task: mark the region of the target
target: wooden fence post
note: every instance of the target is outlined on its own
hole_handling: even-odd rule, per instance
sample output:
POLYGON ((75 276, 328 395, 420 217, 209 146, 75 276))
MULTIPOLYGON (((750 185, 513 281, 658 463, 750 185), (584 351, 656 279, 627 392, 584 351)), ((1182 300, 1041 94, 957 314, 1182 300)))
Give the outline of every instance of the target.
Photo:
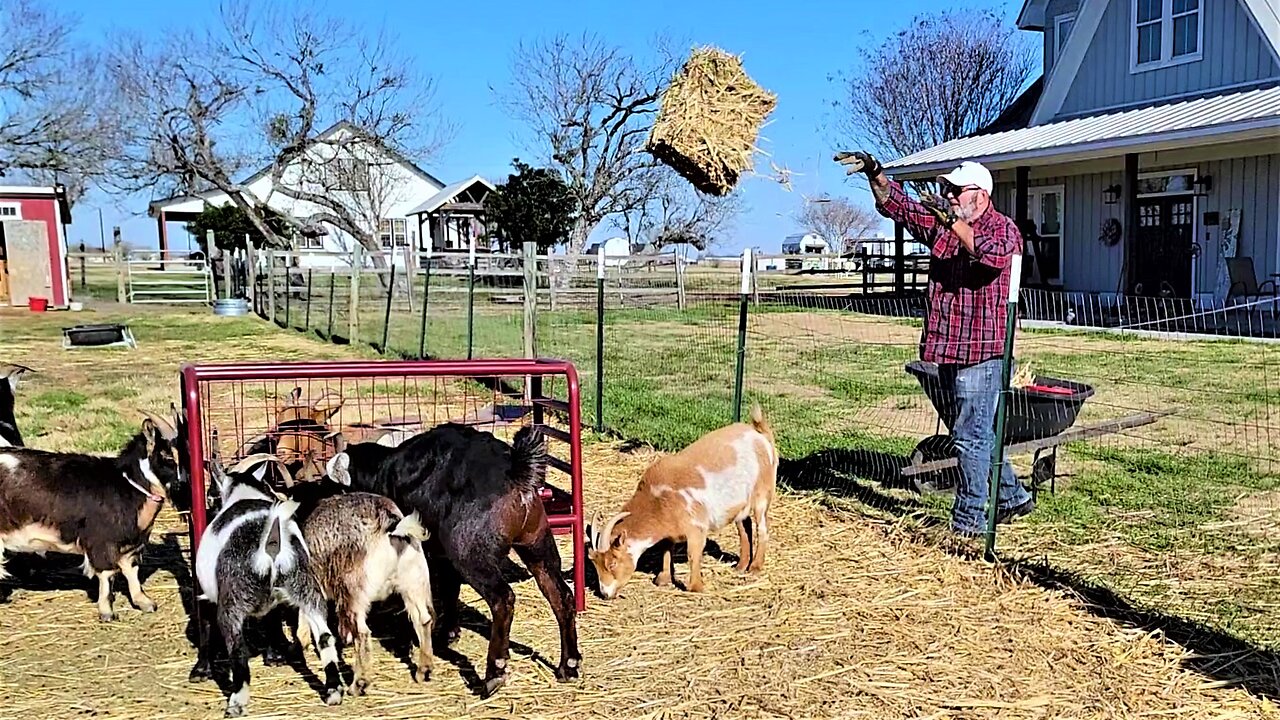
POLYGON ((276 314, 276 306, 274 282, 274 266, 275 250, 265 250, 265 256, 267 269, 266 288, 268 307, 268 317, 270 321, 275 322, 276 314))
POLYGON ((127 303, 126 278, 125 280, 126 266, 125 257, 121 235, 121 230, 119 226, 113 226, 113 255, 117 273, 117 301, 122 304, 127 303))
POLYGON ((675 260, 677 291, 678 310, 685 311, 687 307, 687 301, 685 279, 685 270, 683 257, 678 248, 674 254, 675 260))
POLYGON ((351 260, 352 266, 350 282, 350 287, 348 327, 348 334, 349 340, 353 345, 357 339, 358 325, 359 293, 360 277, 363 267, 363 246, 357 241, 353 248, 351 260))
POLYGON ((414 312, 415 302, 413 287, 413 280, 416 273, 416 265, 415 267, 416 254, 412 246, 404 246, 405 269, 404 276, 408 306, 408 311, 411 315, 414 312))
POLYGON ((246 232, 245 237, 245 265, 247 270, 246 287, 246 293, 251 307, 257 309, 256 298, 256 286, 257 270, 255 253, 249 236, 246 232))
POLYGON ((524 242, 523 248, 524 300, 524 357, 530 359, 535 358, 537 353, 536 332, 537 276, 537 267, 536 244, 531 242, 524 242))

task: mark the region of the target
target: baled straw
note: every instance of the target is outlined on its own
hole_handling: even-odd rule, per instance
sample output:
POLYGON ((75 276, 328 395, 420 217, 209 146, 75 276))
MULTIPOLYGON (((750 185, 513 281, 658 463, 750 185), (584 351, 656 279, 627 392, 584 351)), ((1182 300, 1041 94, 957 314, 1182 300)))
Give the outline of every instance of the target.
POLYGON ((717 48, 705 47, 695 50, 673 79, 662 97, 660 109, 645 148, 659 160, 671 167, 701 192, 717 196, 726 195, 735 185, 740 174, 751 168, 756 139, 765 120, 776 106, 776 95, 761 88, 745 73, 740 58, 717 48))

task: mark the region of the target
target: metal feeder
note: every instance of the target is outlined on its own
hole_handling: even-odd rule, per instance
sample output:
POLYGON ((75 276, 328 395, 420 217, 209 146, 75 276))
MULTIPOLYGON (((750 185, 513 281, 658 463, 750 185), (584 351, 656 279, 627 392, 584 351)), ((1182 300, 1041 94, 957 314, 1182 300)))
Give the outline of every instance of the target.
POLYGON ((97 348, 104 347, 127 347, 133 349, 137 347, 136 341, 129 327, 121 324, 93 324, 63 328, 63 349, 91 347, 97 348))

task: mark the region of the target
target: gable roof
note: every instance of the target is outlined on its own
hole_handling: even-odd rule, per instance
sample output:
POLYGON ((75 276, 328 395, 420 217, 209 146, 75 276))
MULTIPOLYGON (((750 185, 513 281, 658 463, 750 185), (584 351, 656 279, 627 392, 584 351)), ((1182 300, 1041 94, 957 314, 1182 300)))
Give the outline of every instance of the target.
MULTIPOLYGON (((369 138, 379 149, 416 176, 438 187, 444 187, 443 182, 397 151, 374 138, 369 138)), ((196 200, 203 200, 221 194, 221 190, 213 188, 196 194, 178 195, 151 201, 148 207, 148 215, 153 216, 163 207, 196 200)), ((316 141, 326 140, 338 132, 344 130, 360 135, 368 135, 360 127, 343 119, 335 123, 317 135, 316 141)), ((247 186, 269 175, 273 165, 266 165, 237 184, 247 186)))
POLYGON ((973 135, 945 143, 884 164, 892 176, 909 179, 914 175, 925 178, 940 170, 949 169, 962 160, 980 161, 995 170, 1020 164, 1038 165, 1114 156, 1124 153, 1154 151, 1209 143, 1275 137, 1280 130, 1280 84, 1268 88, 1247 90, 1109 113, 1082 117, 985 135, 973 135))
POLYGON ((477 174, 467 179, 453 183, 443 188, 419 205, 405 214, 414 215, 426 214, 434 212, 447 203, 451 202, 458 194, 478 183, 482 185, 491 192, 496 189, 492 183, 477 174))
MULTIPOLYGON (((437 186, 444 186, 443 182, 423 169, 399 152, 369 134, 360 127, 346 120, 340 120, 317 135, 316 142, 327 140, 339 132, 344 130, 356 135, 363 136, 398 163, 402 165, 420 178, 437 186)), ((240 183, 247 186, 270 173, 272 166, 267 165, 240 183)))
MULTIPOLYGON (((1061 109, 1069 91, 1075 81, 1087 50, 1091 46, 1105 11, 1111 2, 1127 2, 1127 0, 1083 0, 1077 13, 1076 20, 1030 119, 1030 125, 1040 125, 1051 121, 1061 109)), ((1234 0, 1241 4, 1266 43, 1276 61, 1280 63, 1280 11, 1275 0, 1234 0)), ((1019 28, 1044 30, 1045 0, 1026 0, 1018 19, 1019 28)))

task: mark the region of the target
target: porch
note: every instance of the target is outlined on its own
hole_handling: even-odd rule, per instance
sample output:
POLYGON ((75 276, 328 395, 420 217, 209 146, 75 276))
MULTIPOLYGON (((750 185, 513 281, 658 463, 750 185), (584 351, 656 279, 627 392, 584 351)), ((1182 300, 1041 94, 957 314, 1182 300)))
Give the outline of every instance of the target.
POLYGON ((895 180, 929 181, 964 160, 979 160, 991 170, 996 182, 992 200, 997 209, 1015 219, 1027 239, 1024 287, 1054 293, 1095 295, 1100 304, 1088 314, 1099 324, 1189 324, 1194 332, 1222 331, 1254 334, 1259 323, 1270 323, 1275 296, 1273 279, 1280 281, 1280 86, 972 136, 946 143, 884 165, 895 180), (1259 321, 1257 307, 1267 310, 1259 321))

